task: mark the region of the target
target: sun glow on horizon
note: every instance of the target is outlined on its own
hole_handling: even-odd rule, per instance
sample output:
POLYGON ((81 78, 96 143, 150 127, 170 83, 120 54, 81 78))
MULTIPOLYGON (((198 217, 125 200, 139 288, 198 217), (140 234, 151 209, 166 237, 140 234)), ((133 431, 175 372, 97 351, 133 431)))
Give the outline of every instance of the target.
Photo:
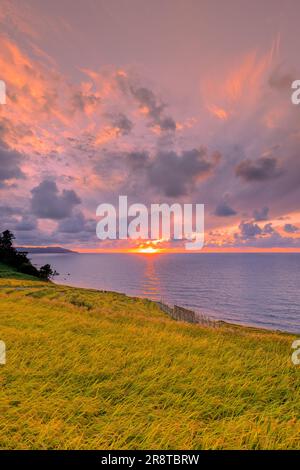
POLYGON ((141 245, 136 248, 130 251, 133 253, 151 254, 156 254, 160 252, 161 250, 152 245, 141 245))

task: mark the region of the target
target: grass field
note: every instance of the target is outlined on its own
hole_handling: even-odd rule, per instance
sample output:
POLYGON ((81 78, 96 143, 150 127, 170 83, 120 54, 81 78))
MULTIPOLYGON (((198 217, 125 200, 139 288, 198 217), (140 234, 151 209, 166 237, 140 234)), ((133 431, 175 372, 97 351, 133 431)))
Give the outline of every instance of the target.
POLYGON ((176 322, 163 313, 150 301, 130 298, 120 294, 73 288, 46 283, 16 273, 2 265, 0 269, 0 340, 6 341, 7 363, 0 366, 0 449, 212 449, 275 449, 300 448, 300 368, 291 363, 291 344, 295 336, 225 325, 217 329, 176 322))

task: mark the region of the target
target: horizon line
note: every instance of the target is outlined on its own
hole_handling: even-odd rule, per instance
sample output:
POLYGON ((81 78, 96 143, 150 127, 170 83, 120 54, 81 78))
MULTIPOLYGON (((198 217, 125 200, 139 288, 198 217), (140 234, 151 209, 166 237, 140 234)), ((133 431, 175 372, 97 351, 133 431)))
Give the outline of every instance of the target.
POLYGON ((39 249, 54 248, 60 248, 84 254, 102 254, 106 253, 135 254, 181 254, 222 253, 300 253, 300 247, 287 247, 283 248, 279 247, 269 248, 247 247, 206 247, 200 250, 189 250, 181 249, 181 250, 169 248, 158 248, 152 252, 146 252, 137 248, 128 248, 124 249, 118 248, 95 248, 67 247, 56 245, 23 245, 17 248, 35 248, 39 249))

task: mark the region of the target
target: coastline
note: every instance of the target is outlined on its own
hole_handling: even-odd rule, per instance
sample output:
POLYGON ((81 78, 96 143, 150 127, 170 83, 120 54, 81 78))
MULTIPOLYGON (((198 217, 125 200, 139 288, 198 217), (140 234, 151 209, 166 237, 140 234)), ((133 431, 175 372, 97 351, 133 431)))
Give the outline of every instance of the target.
MULTIPOLYGON (((279 329, 265 328, 253 325, 230 322, 224 320, 211 318, 206 314, 202 314, 198 311, 175 305, 172 306, 168 304, 145 297, 130 295, 123 292, 108 290, 102 290, 93 288, 73 286, 68 284, 57 283, 53 280, 47 282, 47 285, 51 284, 60 287, 77 290, 84 290, 88 292, 94 292, 100 294, 106 293, 120 295, 130 299, 137 299, 141 301, 145 300, 158 306, 160 310, 174 320, 188 323, 192 323, 196 326, 204 326, 212 328, 217 328, 221 327, 235 329, 243 329, 255 332, 275 333, 297 337, 297 333, 279 329), (175 318, 170 313, 170 311, 175 308, 185 311, 190 312, 196 316, 196 320, 192 320, 183 318, 175 318)), ((0 290, 13 288, 10 284, 4 285, 1 282, 4 279, 1 275, 1 267, 0 265, 0 290)), ((34 279, 30 276, 25 276, 20 273, 15 273, 16 275, 11 279, 34 279)), ((34 287, 30 285, 28 286, 17 286, 16 289, 20 290, 28 288, 30 289, 34 287)), ((43 283, 43 281, 35 280, 37 288, 41 286, 37 283, 43 283)))
POLYGON ((202 314, 198 311, 181 306, 165 304, 165 303, 145 297, 130 295, 123 292, 116 291, 110 290, 102 290, 93 288, 73 286, 68 284, 55 283, 55 281, 49 281, 58 286, 64 286, 69 288, 78 289, 84 289, 88 291, 92 291, 100 293, 109 293, 121 295, 133 299, 146 300, 155 304, 166 314, 172 318, 169 311, 168 313, 167 309, 171 310, 175 307, 187 311, 194 313, 196 317, 200 317, 199 321, 192 321, 187 319, 181 318, 180 320, 173 317, 174 321, 180 321, 188 323, 193 323, 196 327, 196 325, 205 326, 210 326, 211 328, 224 326, 223 327, 240 329, 248 329, 253 331, 270 333, 271 332, 281 334, 294 336, 296 337, 298 333, 283 330, 279 329, 265 328, 249 324, 245 324, 230 322, 223 320, 219 319, 215 319, 206 314, 202 314), (204 321, 201 321, 201 316, 204 316, 204 321))
POLYGON ((182 254, 160 256, 123 254, 116 256, 109 254, 96 256, 83 254, 77 255, 58 255, 50 259, 40 255, 32 256, 33 262, 39 265, 48 262, 54 266, 61 275, 55 279, 55 283, 69 284, 73 286, 124 292, 128 295, 149 298, 156 301, 162 301, 172 306, 177 305, 199 312, 213 319, 235 324, 288 332, 300 334, 300 322, 298 308, 300 296, 297 286, 299 259, 291 255, 274 254, 260 255, 222 254, 190 257, 182 254), (282 284, 277 275, 278 269, 282 272, 282 284), (233 277, 231 282, 228 276, 230 272, 233 277))
POLYGON ((0 449, 7 449, 167 449, 175 448, 196 449, 212 449, 299 448, 300 440, 297 428, 297 411, 300 406, 299 388, 300 377, 291 361, 291 345, 295 335, 222 323, 218 328, 174 320, 164 313, 155 302, 114 292, 103 292, 93 289, 76 288, 38 280, 12 272, 4 274, 0 267, 0 308, 1 328, 0 339, 6 343, 7 363, 1 366, 1 396, 2 416, 5 432, 0 431, 0 449), (290 421, 282 420, 284 413, 289 415, 290 421))

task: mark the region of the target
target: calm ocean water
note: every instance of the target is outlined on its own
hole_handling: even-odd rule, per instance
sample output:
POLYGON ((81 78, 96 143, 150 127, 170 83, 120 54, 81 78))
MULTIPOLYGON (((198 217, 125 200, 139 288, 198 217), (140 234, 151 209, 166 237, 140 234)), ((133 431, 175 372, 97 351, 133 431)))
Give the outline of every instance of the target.
POLYGON ((236 323, 300 333, 300 254, 164 254, 160 255, 126 254, 37 254, 31 256, 33 263, 39 265, 49 263, 61 274, 54 281, 74 286, 87 287, 103 290, 112 290, 136 296, 141 296, 187 307, 207 314, 214 318, 236 323))

